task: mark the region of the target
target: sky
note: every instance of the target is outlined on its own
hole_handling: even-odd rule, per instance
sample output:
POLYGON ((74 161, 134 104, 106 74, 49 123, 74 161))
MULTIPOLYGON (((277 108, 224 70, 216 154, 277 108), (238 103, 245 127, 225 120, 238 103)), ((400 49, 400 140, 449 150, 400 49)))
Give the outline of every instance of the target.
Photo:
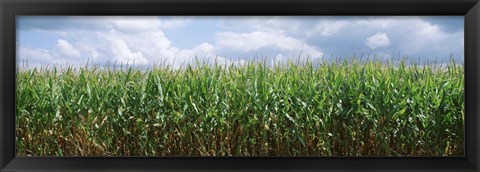
POLYGON ((163 63, 176 67, 200 60, 212 63, 231 64, 241 64, 254 59, 262 59, 268 63, 283 63, 289 60, 307 60, 315 61, 340 57, 363 56, 375 56, 379 59, 394 60, 403 57, 420 62, 436 60, 439 64, 448 62, 451 56, 463 62, 464 54, 464 16, 458 16, 18 16, 16 29, 17 65, 22 66, 28 61, 28 67, 37 67, 43 65, 83 65, 88 64, 124 63, 149 65, 163 63))

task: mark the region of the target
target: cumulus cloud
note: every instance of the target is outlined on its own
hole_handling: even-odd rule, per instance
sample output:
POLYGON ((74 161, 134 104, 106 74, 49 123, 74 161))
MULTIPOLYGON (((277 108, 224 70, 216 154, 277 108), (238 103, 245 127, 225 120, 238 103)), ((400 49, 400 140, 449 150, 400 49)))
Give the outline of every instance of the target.
POLYGON ((112 58, 113 58, 120 63, 136 62, 139 63, 144 64, 148 63, 148 60, 143 56, 142 52, 138 51, 132 52, 132 51, 124 40, 113 38, 109 40, 110 49, 112 54, 112 58))
POLYGON ((183 26, 189 22, 189 20, 185 18, 179 17, 167 18, 163 19, 158 17, 150 16, 146 17, 124 16, 117 17, 109 17, 105 18, 106 23, 103 24, 106 25, 117 30, 129 33, 136 32, 151 32, 160 30, 165 29, 174 29, 183 26))
POLYGON ((313 58, 319 58, 323 56, 323 54, 320 49, 312 45, 310 45, 304 41, 296 38, 284 35, 280 33, 272 32, 266 32, 256 31, 254 32, 245 33, 229 32, 221 32, 216 34, 216 47, 219 49, 225 49, 236 52, 248 52, 261 51, 267 55, 271 55, 271 59, 279 52, 302 55, 306 58, 306 56, 313 58))
POLYGON ((159 20, 147 19, 137 19, 129 17, 125 18, 115 18, 111 20, 113 28, 114 28, 121 31, 128 32, 134 32, 149 31, 153 31, 159 28, 161 24, 159 20))
POLYGON ((257 50, 261 48, 267 47, 271 47, 276 48, 282 50, 299 50, 303 49, 312 50, 312 53, 315 53, 315 57, 321 55, 321 53, 316 51, 314 47, 309 45, 298 39, 291 37, 286 36, 281 34, 268 32, 260 32, 255 32, 245 33, 225 32, 221 32, 216 34, 217 38, 217 43, 219 47, 223 47, 233 49, 244 51, 248 51, 257 50))
POLYGON ((386 47, 390 45, 390 40, 387 35, 388 34, 384 33, 377 32, 376 34, 372 36, 367 38, 365 42, 366 45, 372 49, 374 49, 380 47, 386 47))
POLYGON ((71 44, 68 41, 60 39, 58 41, 57 39, 56 49, 59 54, 68 58, 70 57, 77 58, 81 56, 81 52, 78 50, 71 44))
POLYGON ((211 43, 205 42, 199 44, 189 49, 182 49, 172 46, 172 41, 163 33, 161 25, 162 23, 169 26, 178 25, 174 23, 170 24, 160 21, 148 19, 140 20, 109 18, 107 23, 114 23, 110 28, 91 32, 80 31, 76 32, 70 31, 70 35, 75 43, 74 45, 65 40, 59 40, 56 51, 60 54, 71 57, 77 57, 81 54, 101 64, 107 61, 121 63, 151 64, 158 61, 163 61, 176 66, 183 65, 191 63, 195 60, 213 62, 222 64, 231 63, 240 64, 245 63, 247 59, 232 58, 239 53, 244 53, 246 58, 254 56, 252 52, 261 52, 273 56, 279 52, 286 54, 291 58, 296 54, 303 54, 305 57, 318 58, 324 54, 317 47, 310 45, 303 40, 288 36, 278 32, 266 32, 262 31, 248 32, 219 32, 215 34, 215 42, 211 43))
MULTIPOLYGON (((101 65, 108 62, 144 64, 149 64, 152 62, 161 60, 161 58, 173 57, 178 55, 182 55, 179 50, 171 46, 171 41, 163 34, 162 29, 178 27, 188 21, 185 20, 170 20, 162 21, 155 17, 142 18, 138 19, 131 17, 100 17, 100 19, 91 19, 94 20, 101 20, 105 23, 98 23, 88 20, 87 24, 102 25, 100 26, 90 26, 91 30, 87 29, 71 30, 67 29, 68 36, 58 40, 54 49, 50 50, 31 49, 31 48, 20 46, 19 59, 31 59, 34 53, 38 54, 41 52, 50 58, 44 58, 45 62, 53 64, 61 64, 65 63, 74 64, 84 64, 89 60, 101 65)), ((41 60, 37 58, 33 60, 41 60)))
MULTIPOLYGON (((208 30, 214 36, 210 41, 204 40, 196 40, 197 44, 191 47, 179 48, 174 46, 178 38, 174 39, 165 34, 167 30, 182 27, 190 27, 189 22, 196 19, 187 17, 117 17, 101 16, 92 18, 86 17, 75 17, 47 19, 43 20, 19 21, 19 28, 28 31, 42 33, 47 32, 56 33, 59 37, 52 49, 32 47, 19 41, 18 52, 19 59, 57 64, 67 63, 84 64, 88 58, 98 64, 115 61, 119 63, 134 62, 138 64, 152 64, 159 61, 178 66, 197 60, 213 61, 224 64, 230 63, 243 64, 251 58, 262 53, 261 57, 267 56, 270 62, 284 62, 290 59, 319 59, 326 53, 364 53, 380 54, 390 57, 398 52, 424 57, 447 56, 451 53, 463 55, 463 30, 452 29, 448 32, 438 25, 417 17, 293 17, 272 17, 268 16, 256 17, 218 17, 217 30, 208 30)), ((183 37, 180 39, 197 39, 183 37)))
POLYGON ((314 34, 319 34, 323 36, 328 36, 336 34, 344 28, 348 26, 349 23, 345 21, 338 21, 324 20, 317 23, 313 30, 307 32, 307 36, 310 36, 314 34))
POLYGON ((27 62, 30 67, 30 65, 37 66, 41 65, 42 62, 48 62, 52 60, 51 52, 45 49, 38 48, 34 48, 30 46, 22 45, 17 45, 17 56, 21 57, 23 58, 17 59, 17 64, 22 65, 26 64, 27 62))
POLYGON ((27 31, 59 32, 64 33, 72 31, 92 31, 107 30, 111 28, 118 29, 125 31, 134 31, 162 29, 174 29, 188 24, 191 20, 190 18, 181 16, 144 16, 140 17, 136 16, 97 16, 93 17, 79 16, 18 16, 18 25, 17 29, 27 31))

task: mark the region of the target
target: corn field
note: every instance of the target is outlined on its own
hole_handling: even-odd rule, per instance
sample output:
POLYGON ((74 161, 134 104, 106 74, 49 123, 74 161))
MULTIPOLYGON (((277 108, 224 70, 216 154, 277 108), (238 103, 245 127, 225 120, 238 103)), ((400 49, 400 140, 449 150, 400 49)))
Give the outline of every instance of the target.
POLYGON ((408 64, 403 60, 396 64, 373 61, 363 62, 354 58, 350 60, 299 64, 289 63, 285 66, 277 65, 272 66, 253 61, 243 65, 189 65, 179 69, 158 65, 146 70, 138 70, 131 67, 99 67, 91 66, 59 68, 51 67, 24 69, 17 67, 16 108, 16 135, 17 155, 22 156, 464 156, 464 66, 453 60, 444 66, 408 64))

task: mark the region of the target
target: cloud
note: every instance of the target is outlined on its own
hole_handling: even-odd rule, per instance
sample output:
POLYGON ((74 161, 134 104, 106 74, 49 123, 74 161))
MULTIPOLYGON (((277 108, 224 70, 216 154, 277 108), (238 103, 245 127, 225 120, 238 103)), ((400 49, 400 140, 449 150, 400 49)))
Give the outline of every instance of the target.
POLYGON ((179 16, 173 16, 171 17, 166 18, 162 18, 160 19, 161 23, 161 28, 164 29, 175 29, 179 27, 182 27, 186 25, 192 21, 193 19, 191 18, 179 16))
MULTIPOLYGON (((285 16, 277 17, 273 16, 247 17, 216 17, 218 24, 215 29, 208 30, 208 35, 214 35, 213 39, 208 40, 196 40, 192 47, 179 48, 174 46, 177 40, 167 37, 165 30, 183 27, 196 28, 188 25, 195 17, 157 17, 153 16, 141 17, 132 16, 128 17, 96 16, 98 17, 45 17, 38 21, 33 17, 26 21, 21 17, 17 28, 40 34, 47 32, 56 33, 58 38, 51 49, 40 49, 32 45, 28 46, 20 42, 18 58, 55 64, 69 63, 82 64, 86 62, 87 58, 98 64, 115 61, 123 63, 128 62, 151 64, 155 62, 164 61, 169 64, 178 66, 189 63, 196 59, 226 63, 242 64, 256 56, 268 57, 267 61, 288 61, 288 59, 313 59, 322 57, 327 53, 351 55, 351 53, 365 53, 380 54, 390 57, 400 52, 416 57, 421 56, 427 58, 438 56, 447 57, 452 53, 463 56, 463 30, 455 29, 445 30, 439 25, 419 17, 323 17, 315 16, 305 17, 285 16)), ((176 39, 190 39, 189 36, 176 39)), ((197 25, 201 22, 193 22, 197 25)), ((213 20, 209 20, 211 25, 213 20)))
POLYGON ((113 17, 104 18, 104 24, 114 29, 124 32, 128 33, 141 32, 149 32, 156 31, 164 29, 174 29, 183 26, 189 22, 189 20, 183 17, 177 17, 163 18, 151 16, 147 17, 123 16, 113 17))
MULTIPOLYGON (((443 29, 440 25, 419 17, 410 16, 406 17, 402 16, 400 17, 358 17, 355 19, 340 19, 340 21, 344 21, 348 23, 337 32, 328 36, 318 34, 312 34, 305 40, 321 48, 328 54, 332 53, 338 56, 348 56, 354 53, 358 54, 362 53, 376 55, 382 55, 392 57, 403 56, 403 55, 423 61, 437 58, 444 61, 449 59, 452 52, 456 58, 463 58, 464 54, 463 50, 464 34, 463 29, 450 29, 450 31, 443 29)), ((459 27, 463 28, 463 24, 450 27, 459 27)))
POLYGON ((111 24, 114 29, 125 32, 143 32, 154 31, 159 28, 160 28, 161 24, 162 23, 158 20, 150 18, 140 18, 124 17, 115 17, 117 18, 110 19, 111 24))
POLYGON ((464 40, 463 21, 461 17, 432 17, 427 18, 418 16, 363 16, 353 17, 331 16, 319 16, 297 17, 290 16, 280 17, 261 16, 259 17, 248 17, 226 18, 221 22, 220 27, 225 30, 230 31, 246 33, 260 32, 275 33, 279 33, 285 36, 301 40, 309 45, 317 47, 325 54, 339 56, 349 56, 354 53, 358 54, 362 53, 367 54, 387 54, 391 57, 396 56, 400 53, 412 57, 430 60, 436 57, 440 59, 448 59, 452 53, 457 57, 463 58, 463 44, 464 40), (386 36, 379 35, 372 37, 378 33, 386 33, 386 36), (443 28, 458 28, 456 29, 441 29, 443 28), (370 41, 365 39, 371 37, 370 41))
POLYGON ((310 36, 314 34, 319 34, 323 36, 329 36, 335 34, 336 34, 344 28, 348 26, 349 23, 345 21, 336 21, 324 20, 317 23, 313 30, 307 32, 307 36, 310 36))
POLYGON ((221 49, 226 49, 235 51, 250 52, 254 51, 265 50, 263 53, 276 52, 281 51, 285 52, 289 52, 293 54, 298 54, 302 52, 306 55, 316 58, 323 56, 323 53, 316 47, 308 44, 302 40, 287 36, 280 33, 270 32, 265 32, 257 31, 255 32, 244 33, 230 32, 221 32, 216 34, 216 48, 221 49))
MULTIPOLYGON (((171 42, 165 35, 162 30, 168 27, 177 27, 182 23, 174 20, 171 22, 154 22, 150 23, 145 20, 131 20, 129 19, 117 20, 111 17, 108 21, 116 24, 107 28, 90 31, 80 30, 76 31, 74 30, 68 31, 68 36, 63 39, 59 39, 54 49, 50 51, 46 50, 35 50, 37 54, 41 52, 49 57, 44 59, 44 62, 57 65, 64 64, 80 65, 85 64, 87 60, 91 63, 103 65, 108 62, 117 64, 122 63, 150 65, 159 62, 163 62, 176 68, 189 63, 193 63, 195 59, 216 62, 221 64, 234 62, 223 57, 214 55, 214 46, 206 42, 200 44, 195 46, 190 49, 180 49, 172 46, 171 42)), ((30 53, 19 53, 19 59, 26 59, 31 58, 32 50, 20 48, 30 53)))
POLYGON ((72 32, 95 32, 109 30, 109 31, 113 30, 119 32, 132 33, 168 29, 174 29, 185 26, 193 19, 191 18, 180 16, 102 16, 27 16, 21 16, 17 18, 17 30, 26 31, 31 31, 48 33, 52 33, 64 36, 72 32))
POLYGON ((372 36, 367 38, 365 42, 366 45, 372 49, 374 49, 380 47, 386 47, 390 45, 390 40, 387 35, 388 34, 384 33, 377 32, 376 34, 372 36))
POLYGON ((45 49, 38 48, 34 48, 30 46, 22 45, 17 45, 17 56, 22 57, 17 59, 17 64, 22 65, 23 67, 24 63, 28 63, 29 67, 30 65, 35 66, 40 66, 42 62, 47 62, 52 60, 51 52, 45 49))
POLYGON ((57 47, 57 52, 61 54, 59 55, 64 55, 66 57, 72 57, 77 58, 81 56, 81 52, 75 48, 74 47, 74 46, 67 41, 60 39, 58 41, 57 39, 56 49, 57 47))
POLYGON ((148 60, 143 56, 142 52, 138 51, 132 52, 132 51, 127 44, 126 41, 116 38, 108 38, 109 46, 112 57, 114 60, 119 62, 120 63, 134 63, 132 62, 143 64, 148 64, 148 60))

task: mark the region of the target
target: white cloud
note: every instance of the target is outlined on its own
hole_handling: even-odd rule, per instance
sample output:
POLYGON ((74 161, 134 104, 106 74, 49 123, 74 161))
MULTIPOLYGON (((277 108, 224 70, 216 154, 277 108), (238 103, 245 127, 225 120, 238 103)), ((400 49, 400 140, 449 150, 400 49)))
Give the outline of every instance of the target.
POLYGON ((57 52, 64 56, 68 58, 71 57, 77 58, 81 56, 81 52, 77 50, 74 46, 67 41, 62 39, 58 39, 60 40, 57 40, 56 48, 57 52))
POLYGON ((302 52, 314 58, 322 57, 323 53, 319 49, 314 46, 308 44, 301 40, 278 33, 270 32, 263 32, 257 31, 255 32, 246 33, 226 32, 221 32, 216 34, 216 44, 217 48, 224 49, 228 49, 246 52, 250 52, 259 50, 263 48, 270 48, 277 51, 288 51, 292 53, 298 53, 302 52))
POLYGON ((86 56, 89 60, 94 60, 98 59, 101 55, 102 54, 91 45, 85 42, 78 42, 76 43, 76 47, 81 53, 82 51, 82 55, 86 56))
POLYGON ((410 22, 410 26, 405 26, 405 31, 398 33, 404 35, 403 43, 399 45, 400 49, 408 50, 409 53, 413 53, 432 52, 432 51, 439 52, 444 52, 446 57, 450 52, 445 52, 454 49, 463 49, 463 42, 464 38, 463 36, 463 32, 451 33, 446 33, 440 30, 440 26, 420 21, 410 22), (454 42, 462 42, 462 44, 454 44, 454 42))
POLYGON ((269 46, 273 44, 272 35, 266 34, 263 33, 265 32, 242 33, 228 32, 221 32, 216 34, 217 44, 223 48, 228 48, 247 52, 250 51, 257 50, 263 47, 269 46))
POLYGON ((367 26, 381 28, 390 28, 393 26, 394 26, 400 22, 408 22, 413 20, 411 19, 415 20, 415 18, 401 17, 397 17, 391 18, 393 17, 387 18, 381 17, 379 18, 370 18, 366 20, 365 19, 356 21, 354 25, 359 26, 367 26))
POLYGON ((37 48, 33 48, 29 46, 21 45, 17 45, 17 56, 22 57, 17 59, 17 64, 22 65, 27 62, 29 66, 40 66, 42 62, 47 62, 51 60, 52 60, 52 56, 51 56, 49 51, 45 49, 37 48))
POLYGON ((324 21, 319 21, 314 28, 314 29, 307 32, 306 32, 308 37, 314 34, 320 33, 320 35, 325 36, 329 36, 335 34, 336 34, 348 25, 349 23, 345 21, 340 21, 322 20, 324 21))
POLYGON ((355 28, 348 28, 348 30, 354 31, 356 35, 371 34, 367 32, 371 30, 376 30, 382 33, 389 33, 385 36, 389 41, 381 37, 384 37, 379 34, 376 41, 372 38, 370 48, 374 49, 383 45, 388 46, 391 51, 397 51, 412 57, 420 57, 423 59, 431 59, 436 56, 444 59, 448 59, 450 54, 453 53, 457 56, 463 56, 464 31, 447 32, 442 30, 439 25, 430 23, 430 22, 417 17, 393 17, 389 18, 385 17, 367 20, 363 20, 359 21, 354 24, 355 28), (382 39, 384 44, 376 44, 373 42, 381 42, 382 39), (391 41, 395 39, 395 43, 391 41), (354 29, 356 28, 363 28, 361 29, 354 29))
MULTIPOLYGON (((85 63, 87 57, 99 64, 103 64, 108 61, 127 62, 150 64, 154 62, 163 61, 173 65, 180 65, 192 62, 195 58, 226 64, 230 63, 241 64, 247 62, 248 58, 260 54, 269 56, 267 61, 287 61, 291 59, 295 60, 300 56, 304 59, 310 58, 315 59, 323 56, 325 52, 339 53, 339 51, 374 51, 379 54, 395 54, 399 51, 412 54, 424 56, 429 53, 449 55, 452 51, 463 52, 463 32, 450 33, 441 30, 439 26, 415 17, 376 17, 365 19, 349 19, 314 17, 301 18, 289 17, 219 17, 223 19, 218 30, 212 30, 215 34, 214 41, 201 43, 191 48, 181 49, 173 46, 172 42, 163 31, 167 29, 173 29, 187 25, 193 19, 186 17, 140 17, 106 17, 97 18, 91 21, 87 18, 82 18, 83 21, 89 21, 88 26, 73 22, 78 29, 71 26, 62 29, 52 29, 51 32, 63 33, 53 49, 40 49, 20 45, 19 54, 20 59, 28 58, 37 61, 60 63, 65 62, 79 64, 85 63), (328 45, 334 45, 327 49, 328 45)), ((49 29, 43 28, 42 33, 49 29)))
POLYGON ((245 17, 229 16, 227 17, 220 17, 220 21, 218 25, 220 30, 232 32, 239 32, 243 33, 258 32, 277 33, 290 36, 294 36, 305 35, 307 30, 314 27, 314 23, 308 22, 303 21, 294 16, 253 16, 245 17))
POLYGON ((373 49, 380 47, 386 47, 390 45, 390 40, 387 35, 388 34, 384 33, 377 32, 376 34, 372 36, 367 38, 365 42, 366 45, 373 49))
POLYGON ((110 58, 112 58, 120 63, 126 63, 147 64, 148 60, 143 56, 142 52, 136 51, 137 52, 132 52, 132 51, 129 47, 125 41, 117 38, 110 38, 109 40, 110 50, 112 57, 110 58))
POLYGON ((109 16, 100 19, 104 23, 102 24, 108 26, 111 28, 124 32, 128 33, 141 32, 153 32, 158 31, 162 29, 174 29, 186 25, 190 20, 184 17, 168 17, 170 18, 165 17, 147 16, 142 17, 130 16, 123 16, 113 17, 109 16))
MULTIPOLYGON (((331 52, 335 54, 368 52, 373 54, 388 53, 396 54, 400 52, 407 55, 416 57, 429 58, 433 56, 437 56, 447 58, 452 53, 457 56, 463 56, 464 31, 450 31, 442 30, 440 26, 429 21, 421 17, 409 16, 350 17, 344 18, 332 16, 334 17, 308 17, 304 18, 276 17, 250 17, 240 20, 233 20, 224 22, 223 26, 228 29, 245 30, 252 32, 259 31, 280 33, 287 36, 299 39, 304 39, 312 45, 316 45, 326 52, 331 52), (378 35, 378 40, 373 39, 374 37, 369 41, 365 39, 372 36, 377 32, 389 34, 385 36, 378 35), (368 42, 370 46, 365 46, 369 49, 362 48, 368 42), (380 49, 380 47, 389 47, 380 49)), ((461 26, 452 26, 455 27, 463 27, 461 26)))

